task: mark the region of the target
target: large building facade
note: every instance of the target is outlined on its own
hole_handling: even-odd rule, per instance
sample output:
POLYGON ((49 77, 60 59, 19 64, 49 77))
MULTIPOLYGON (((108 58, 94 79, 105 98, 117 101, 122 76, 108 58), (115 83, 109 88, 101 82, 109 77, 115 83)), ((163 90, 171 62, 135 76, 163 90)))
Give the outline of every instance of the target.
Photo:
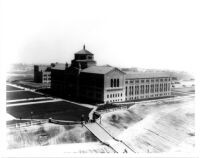
POLYGON ((71 62, 71 64, 58 64, 51 69, 52 78, 51 76, 51 88, 55 94, 67 98, 75 98, 80 100, 93 102, 96 103, 107 103, 118 102, 133 101, 141 99, 158 98, 171 96, 171 77, 164 73, 149 73, 143 72, 139 73, 126 71, 123 71, 115 67, 109 66, 97 66, 92 53, 85 49, 85 45, 82 50, 76 53, 74 58, 71 62))

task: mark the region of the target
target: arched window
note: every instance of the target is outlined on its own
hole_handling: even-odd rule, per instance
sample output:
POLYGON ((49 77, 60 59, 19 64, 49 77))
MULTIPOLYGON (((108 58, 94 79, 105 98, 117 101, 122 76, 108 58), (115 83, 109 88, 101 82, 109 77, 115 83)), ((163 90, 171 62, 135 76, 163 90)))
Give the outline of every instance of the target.
POLYGON ((114 79, 114 87, 116 87, 116 79, 114 79))
POLYGON ((111 79, 111 87, 113 87, 113 79, 111 79))
POLYGON ((119 87, 119 79, 117 79, 117 87, 119 87))

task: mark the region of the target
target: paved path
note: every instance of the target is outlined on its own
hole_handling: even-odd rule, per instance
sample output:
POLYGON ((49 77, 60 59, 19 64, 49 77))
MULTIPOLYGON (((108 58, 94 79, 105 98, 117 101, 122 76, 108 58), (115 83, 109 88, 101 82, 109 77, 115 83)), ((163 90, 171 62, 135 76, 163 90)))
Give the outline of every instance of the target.
POLYGON ((112 139, 112 137, 105 132, 101 127, 96 124, 98 123, 87 123, 89 124, 85 124, 85 127, 93 133, 97 138, 103 142, 105 142, 112 139))
MULTIPOLYGON (((17 85, 9 83, 6 83, 6 85, 18 88, 22 90, 29 90, 31 89, 27 88, 17 85)), ((12 89, 12 91, 13 91, 13 90, 12 89)))
MULTIPOLYGON (((14 104, 16 103, 11 104, 7 104, 7 107, 12 106, 19 106, 24 105, 37 104, 44 103, 55 102, 62 101, 62 99, 55 99, 53 100, 48 100, 33 102, 28 102, 22 103, 18 103, 14 104)), ((46 99, 45 97, 44 99, 46 99)), ((19 101, 21 101, 20 99, 19 101)), ((39 98, 38 97, 38 99, 39 99, 39 98)), ((41 99, 41 98, 40 97, 40 99, 41 99)))
POLYGON ((93 120, 93 115, 96 110, 98 107, 96 106, 92 108, 94 109, 92 110, 91 111, 88 116, 89 116, 89 120, 93 120))
POLYGON ((120 141, 115 138, 109 133, 100 125, 97 123, 87 123, 89 124, 85 124, 85 127, 90 131, 104 144, 111 148, 112 148, 115 153, 134 153, 134 150, 133 150, 126 145, 125 143, 120 141))
POLYGON ((73 104, 77 104, 77 105, 89 108, 93 109, 95 106, 89 104, 85 104, 71 101, 64 99, 60 99, 63 101, 68 102, 73 104))

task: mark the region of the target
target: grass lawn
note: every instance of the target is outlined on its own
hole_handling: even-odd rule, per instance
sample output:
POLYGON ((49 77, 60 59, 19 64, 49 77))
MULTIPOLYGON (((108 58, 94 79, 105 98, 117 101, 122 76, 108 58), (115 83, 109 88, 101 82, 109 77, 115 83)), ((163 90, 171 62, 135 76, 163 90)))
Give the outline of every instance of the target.
POLYGON ((44 95, 38 94, 33 92, 27 91, 20 91, 18 92, 7 92, 6 97, 7 100, 23 99, 33 98, 44 97, 44 95))
POLYGON ((18 90, 22 90, 19 88, 18 88, 8 85, 6 85, 6 91, 18 90))
POLYGON ((32 118, 31 117, 31 112, 33 112, 32 117, 34 119, 47 119, 51 117, 51 118, 61 120, 76 121, 80 121, 81 115, 84 114, 86 119, 88 115, 88 113, 92 110, 90 109, 85 107, 79 106, 79 105, 63 101, 59 101, 57 102, 53 102, 43 103, 33 104, 18 106, 11 106, 7 107, 7 113, 17 118, 28 119, 32 118))

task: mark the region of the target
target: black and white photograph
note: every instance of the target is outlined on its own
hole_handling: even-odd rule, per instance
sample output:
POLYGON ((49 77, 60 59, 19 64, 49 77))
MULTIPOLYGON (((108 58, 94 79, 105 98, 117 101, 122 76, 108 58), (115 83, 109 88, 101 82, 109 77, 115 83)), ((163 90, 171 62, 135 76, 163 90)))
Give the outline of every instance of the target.
POLYGON ((127 0, 1 0, 1 20, 2 24, 1 35, 1 74, 4 84, 1 95, 2 137, 1 149, 3 157, 45 157, 49 156, 58 157, 66 157, 76 155, 85 156, 95 155, 106 156, 135 157, 142 155, 173 156, 177 155, 185 157, 198 157, 198 138, 199 132, 197 128, 199 121, 195 121, 197 116, 200 115, 198 110, 199 102, 195 101, 195 94, 197 97, 197 73, 201 72, 195 62, 199 61, 201 26, 200 22, 201 16, 199 1, 177 0, 161 1, 157 0, 143 1, 127 0))

